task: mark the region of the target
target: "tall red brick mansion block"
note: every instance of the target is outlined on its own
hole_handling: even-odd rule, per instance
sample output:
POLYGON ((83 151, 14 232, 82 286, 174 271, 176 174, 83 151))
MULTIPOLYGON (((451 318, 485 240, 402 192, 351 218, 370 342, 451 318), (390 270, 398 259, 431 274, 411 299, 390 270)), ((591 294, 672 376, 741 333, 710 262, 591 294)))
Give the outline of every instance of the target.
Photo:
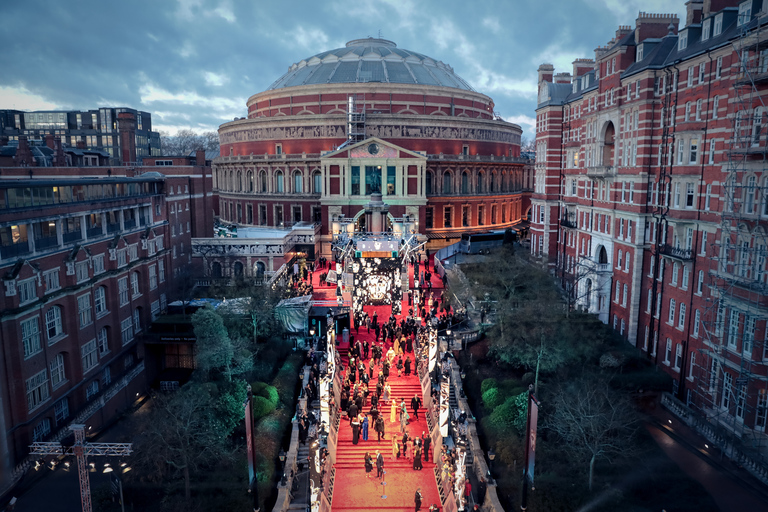
POLYGON ((763 1, 689 0, 684 28, 675 15, 639 13, 634 27, 621 26, 607 45, 595 49, 595 59, 576 59, 571 73, 557 73, 551 64, 539 66, 535 179, 532 201, 531 252, 541 257, 562 282, 574 304, 595 314, 674 378, 672 393, 686 410, 706 419, 713 429, 741 439, 749 446, 765 446, 766 415, 768 410, 767 275, 768 191, 766 117, 768 94, 768 7, 763 1))
MULTIPOLYGON (((57 441, 68 435, 70 423, 85 423, 95 431, 111 421, 134 402, 159 370, 145 352, 142 335, 176 292, 176 282, 191 264, 192 236, 209 236, 213 231, 213 207, 211 170, 201 150, 196 157, 146 157, 142 166, 110 166, 108 153, 64 146, 60 138, 47 133, 44 141, 28 141, 26 136, 0 142, 0 322, 0 493, 6 490, 29 468, 28 447, 34 441, 57 441)), ((126 117, 124 142, 133 140, 131 113, 120 113, 126 117)), ((124 161, 136 162, 135 146, 123 143, 124 161)))

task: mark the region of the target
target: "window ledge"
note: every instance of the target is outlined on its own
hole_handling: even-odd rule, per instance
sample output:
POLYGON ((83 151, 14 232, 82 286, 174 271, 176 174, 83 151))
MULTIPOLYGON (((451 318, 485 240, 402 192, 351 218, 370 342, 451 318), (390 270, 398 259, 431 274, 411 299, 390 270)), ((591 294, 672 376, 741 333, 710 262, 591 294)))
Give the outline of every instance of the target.
POLYGON ((67 337, 67 333, 62 333, 53 338, 48 340, 48 346, 51 346, 62 340, 67 337))
POLYGON ((68 379, 64 379, 56 385, 54 387, 52 384, 52 390, 56 390, 60 388, 69 382, 68 379))
POLYGON ((110 311, 106 310, 105 311, 98 313, 97 313, 95 318, 98 320, 108 315, 110 311))

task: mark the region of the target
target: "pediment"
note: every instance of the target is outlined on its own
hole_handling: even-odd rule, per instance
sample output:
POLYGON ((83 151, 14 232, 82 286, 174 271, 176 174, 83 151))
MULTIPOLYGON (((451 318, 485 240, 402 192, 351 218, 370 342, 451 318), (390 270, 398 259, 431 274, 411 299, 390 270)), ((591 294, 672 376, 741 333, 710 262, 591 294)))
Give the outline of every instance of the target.
POLYGON ((370 137, 368 139, 323 155, 323 158, 342 158, 365 159, 384 159, 409 158, 426 159, 425 155, 413 151, 375 137, 370 137))

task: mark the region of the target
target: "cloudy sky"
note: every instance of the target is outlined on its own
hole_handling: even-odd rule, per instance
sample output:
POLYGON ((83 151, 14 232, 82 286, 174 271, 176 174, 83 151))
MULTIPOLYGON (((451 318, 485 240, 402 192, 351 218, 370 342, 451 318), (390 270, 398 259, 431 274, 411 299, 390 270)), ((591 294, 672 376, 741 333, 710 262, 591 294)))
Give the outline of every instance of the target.
POLYGON ((29 0, 0 2, 0 19, 4 20, 0 38, 0 109, 86 109, 104 106, 126 106, 152 112, 154 129, 174 132, 182 127, 204 132, 246 113, 245 102, 250 95, 264 90, 293 63, 328 49, 343 47, 346 41, 380 34, 403 48, 419 52, 447 63, 477 90, 493 98, 499 115, 522 126, 527 136, 533 135, 537 66, 546 61, 554 64, 557 71, 571 71, 571 62, 577 57, 594 57, 594 49, 609 42, 618 25, 634 25, 638 12, 676 12, 684 23, 684 0, 340 0, 133 0, 112 2, 85 0, 29 0))

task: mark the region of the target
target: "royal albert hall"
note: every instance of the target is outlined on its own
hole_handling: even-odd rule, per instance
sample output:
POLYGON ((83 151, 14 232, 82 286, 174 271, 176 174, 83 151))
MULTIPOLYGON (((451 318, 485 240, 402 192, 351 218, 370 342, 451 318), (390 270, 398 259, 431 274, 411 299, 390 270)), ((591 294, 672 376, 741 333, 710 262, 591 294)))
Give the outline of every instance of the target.
POLYGON ((529 206, 529 191, 533 185, 530 162, 520 155, 521 127, 498 118, 491 98, 475 90, 447 64, 419 53, 399 48, 393 41, 369 38, 350 41, 345 47, 322 52, 294 64, 266 90, 248 98, 248 116, 220 125, 221 156, 214 161, 214 187, 219 197, 220 220, 241 227, 289 228, 318 223, 314 252, 329 256, 332 236, 340 230, 408 232, 428 241, 428 248, 437 248, 457 240, 462 234, 501 230, 521 225, 529 206), (365 209, 373 197, 385 203, 384 225, 366 225, 365 209))

